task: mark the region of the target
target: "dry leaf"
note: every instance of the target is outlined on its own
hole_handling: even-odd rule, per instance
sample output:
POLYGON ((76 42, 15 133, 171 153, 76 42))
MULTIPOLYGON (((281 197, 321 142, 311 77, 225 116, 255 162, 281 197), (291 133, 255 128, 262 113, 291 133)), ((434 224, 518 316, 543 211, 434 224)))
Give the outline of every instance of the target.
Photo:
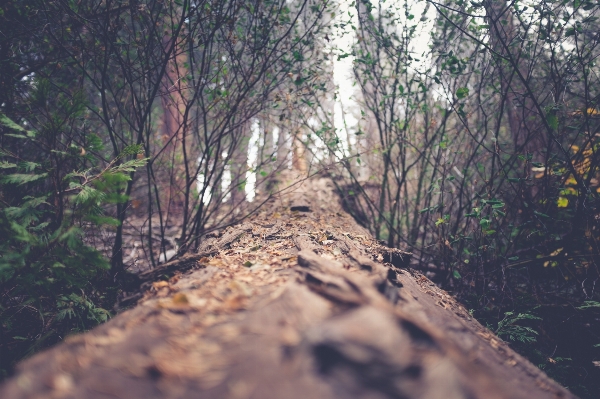
POLYGON ((173 296, 172 300, 173 304, 178 305, 188 305, 189 303, 189 301, 187 297, 184 293, 177 293, 173 296))
POLYGON ((154 282, 152 285, 155 290, 158 290, 165 287, 169 287, 169 283, 166 281, 157 281, 159 282, 154 282))

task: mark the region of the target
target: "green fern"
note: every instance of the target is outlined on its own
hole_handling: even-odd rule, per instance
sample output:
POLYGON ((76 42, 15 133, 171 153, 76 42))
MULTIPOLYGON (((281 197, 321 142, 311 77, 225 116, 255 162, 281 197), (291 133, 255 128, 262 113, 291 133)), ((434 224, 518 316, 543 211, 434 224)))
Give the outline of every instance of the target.
POLYGON ((498 322, 498 326, 495 332, 499 337, 505 336, 512 342, 518 341, 524 343, 536 342, 536 336, 539 333, 532 328, 525 326, 521 326, 515 323, 525 320, 541 320, 541 318, 528 313, 520 313, 516 315, 512 312, 505 312, 504 318, 498 322))
POLYGON ((584 301, 584 304, 581 306, 577 307, 578 310, 582 310, 596 308, 600 308, 600 302, 592 301, 584 301))
MULTIPOLYGON (((69 139, 62 143, 57 140, 67 136, 61 129, 67 127, 66 121, 72 121, 81 114, 83 101, 66 101, 63 96, 56 101, 59 110, 49 117, 53 123, 40 123, 40 132, 28 130, 0 113, 0 126, 3 136, 24 146, 33 145, 28 151, 20 151, 18 156, 6 148, 0 148, 0 234, 4 239, 0 241, 0 337, 14 337, 12 342, 1 342, 0 346, 9 345, 15 351, 9 355, 13 362, 46 346, 73 332, 83 331, 107 320, 111 314, 101 306, 105 299, 97 288, 111 286, 107 280, 109 263, 101 253, 84 242, 83 220, 97 226, 118 226, 119 221, 105 214, 106 205, 127 201, 127 196, 121 194, 124 183, 131 179, 130 174, 146 163, 148 159, 138 159, 142 146, 137 145, 127 147, 109 163, 91 152, 102 152, 103 144, 99 137, 91 134, 80 136, 76 142, 85 144, 90 151, 82 151, 80 145, 69 139), (40 326, 35 330, 31 330, 31 325, 40 326)), ((53 96, 51 87, 42 81, 30 98, 44 104, 53 96)), ((6 371, 6 361, 0 361, 0 376, 6 371)))

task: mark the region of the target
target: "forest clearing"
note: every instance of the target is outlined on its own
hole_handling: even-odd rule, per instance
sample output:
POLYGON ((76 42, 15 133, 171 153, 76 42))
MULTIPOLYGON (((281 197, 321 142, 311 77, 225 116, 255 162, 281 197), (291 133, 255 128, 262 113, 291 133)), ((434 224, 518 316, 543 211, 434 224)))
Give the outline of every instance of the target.
POLYGON ((431 398, 600 397, 600 137, 599 2, 588 0, 76 0, 7 0, 0 4, 0 397, 300 397, 431 398))

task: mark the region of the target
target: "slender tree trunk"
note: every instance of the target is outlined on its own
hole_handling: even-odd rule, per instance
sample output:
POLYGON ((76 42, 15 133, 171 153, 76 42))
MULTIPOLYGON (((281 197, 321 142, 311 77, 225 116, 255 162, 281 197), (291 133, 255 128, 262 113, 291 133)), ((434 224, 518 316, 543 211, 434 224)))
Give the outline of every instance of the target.
POLYGON ((251 121, 248 120, 241 123, 236 134, 237 144, 234 149, 233 155, 231 158, 232 162, 231 169, 231 178, 230 201, 234 211, 242 206, 246 201, 246 194, 245 187, 247 178, 246 174, 248 171, 248 157, 249 143, 251 136, 251 121))
POLYGON ((307 175, 308 168, 305 150, 305 145, 302 140, 302 132, 300 128, 294 127, 292 131, 292 165, 293 169, 299 172, 303 175, 307 175))
MULTIPOLYGON (((186 75, 185 65, 187 58, 185 50, 177 48, 167 67, 161 83, 161 97, 162 117, 160 133, 161 137, 160 142, 164 148, 161 155, 161 162, 163 166, 159 172, 161 182, 163 187, 168 185, 168 190, 161 199, 165 202, 162 208, 166 215, 181 211, 185 202, 184 198, 186 181, 185 176, 185 166, 182 155, 183 151, 182 147, 183 137, 187 132, 184 117, 187 103, 185 97, 185 86, 182 80, 186 75)), ((168 46, 172 39, 167 35, 164 39, 164 48, 168 46)))
POLYGON ((288 169, 288 157, 289 153, 288 140, 288 124, 285 118, 279 126, 279 131, 277 143, 277 155, 276 159, 277 165, 278 170, 283 170, 288 169))
POLYGON ((260 150, 261 151, 259 159, 260 165, 260 169, 257 175, 257 194, 268 195, 272 189, 275 169, 274 167, 275 163, 273 162, 275 141, 274 140, 274 133, 275 125, 272 120, 272 115, 266 114, 261 118, 260 122, 263 138, 263 145, 260 150))

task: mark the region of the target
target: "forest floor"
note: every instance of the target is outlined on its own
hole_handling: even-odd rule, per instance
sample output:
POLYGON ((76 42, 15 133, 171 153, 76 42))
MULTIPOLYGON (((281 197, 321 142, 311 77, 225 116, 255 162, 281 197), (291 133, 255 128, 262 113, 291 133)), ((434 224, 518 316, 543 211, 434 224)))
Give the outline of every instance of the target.
POLYGON ((204 240, 198 252, 139 274, 142 287, 122 303, 138 303, 92 331, 68 338, 65 342, 20 364, 15 374, 0 387, 0 398, 261 398, 445 398, 568 398, 575 397, 472 318, 468 311, 426 277, 408 268, 410 253, 384 247, 344 212, 326 179, 313 179, 294 186, 242 223, 204 240))

